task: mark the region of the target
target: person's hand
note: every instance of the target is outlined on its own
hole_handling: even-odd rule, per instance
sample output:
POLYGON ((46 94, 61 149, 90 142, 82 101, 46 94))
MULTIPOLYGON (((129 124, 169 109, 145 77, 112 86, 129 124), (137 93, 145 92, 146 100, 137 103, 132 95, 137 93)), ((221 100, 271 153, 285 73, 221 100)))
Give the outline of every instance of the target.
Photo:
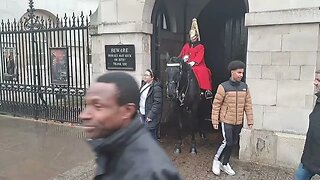
POLYGON ((192 68, 195 64, 195 63, 196 62, 192 61, 188 63, 192 68))
POLYGON ((213 124, 213 127, 216 131, 218 129, 218 125, 217 124, 213 124))
POLYGON ((184 62, 187 62, 189 59, 189 55, 185 55, 183 58, 184 62))
POLYGON ((146 120, 146 122, 151 122, 153 120, 147 117, 146 120))
POLYGON ((247 126, 249 127, 247 128, 252 129, 253 125, 254 124, 251 124, 247 126))

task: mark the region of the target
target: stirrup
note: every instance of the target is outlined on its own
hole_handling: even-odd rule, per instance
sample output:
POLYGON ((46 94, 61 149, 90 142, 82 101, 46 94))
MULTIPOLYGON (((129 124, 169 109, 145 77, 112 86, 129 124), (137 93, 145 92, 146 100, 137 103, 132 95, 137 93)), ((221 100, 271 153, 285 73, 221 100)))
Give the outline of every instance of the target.
POLYGON ((208 99, 212 99, 213 98, 213 94, 211 90, 206 90, 205 93, 205 98, 208 99))

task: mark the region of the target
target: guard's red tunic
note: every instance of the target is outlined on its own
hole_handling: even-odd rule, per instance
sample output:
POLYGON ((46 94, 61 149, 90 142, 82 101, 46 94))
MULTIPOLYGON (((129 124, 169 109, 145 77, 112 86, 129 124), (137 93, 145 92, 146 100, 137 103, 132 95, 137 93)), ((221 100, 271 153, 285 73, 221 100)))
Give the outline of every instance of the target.
POLYGON ((211 79, 211 71, 206 66, 204 58, 204 47, 202 44, 198 43, 194 44, 194 45, 190 43, 186 43, 183 47, 179 56, 179 57, 183 58, 185 55, 189 55, 189 60, 187 61, 188 63, 194 60, 195 64, 192 68, 195 74, 199 84, 200 88, 206 90, 212 90, 211 79))

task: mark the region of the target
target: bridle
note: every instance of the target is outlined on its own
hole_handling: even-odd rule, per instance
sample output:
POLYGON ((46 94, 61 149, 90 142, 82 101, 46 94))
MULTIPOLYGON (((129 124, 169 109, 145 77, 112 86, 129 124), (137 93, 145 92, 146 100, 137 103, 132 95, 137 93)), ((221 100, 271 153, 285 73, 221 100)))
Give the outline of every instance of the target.
POLYGON ((184 87, 181 87, 181 91, 179 92, 181 78, 183 74, 182 65, 182 63, 167 63, 167 67, 175 67, 179 69, 179 74, 177 80, 173 80, 169 82, 167 82, 167 92, 169 91, 168 88, 170 84, 176 84, 175 90, 176 96, 176 97, 179 101, 180 102, 180 106, 182 106, 184 105, 184 101, 189 89, 190 81, 189 73, 188 72, 187 83, 184 87))

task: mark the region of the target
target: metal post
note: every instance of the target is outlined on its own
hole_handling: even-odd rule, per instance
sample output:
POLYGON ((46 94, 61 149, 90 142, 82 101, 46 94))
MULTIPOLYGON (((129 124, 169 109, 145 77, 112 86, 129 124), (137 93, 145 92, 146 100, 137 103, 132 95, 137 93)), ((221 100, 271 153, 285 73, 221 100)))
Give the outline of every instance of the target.
POLYGON ((37 119, 39 118, 39 109, 38 98, 39 98, 38 94, 40 90, 40 73, 40 69, 38 59, 36 54, 35 43, 38 43, 34 40, 36 40, 35 35, 35 30, 42 26, 41 25, 39 21, 37 16, 33 13, 35 12, 34 5, 32 4, 34 4, 33 0, 29 0, 29 9, 27 10, 28 14, 28 19, 25 24, 25 28, 28 30, 30 30, 31 36, 31 44, 32 42, 31 51, 31 55, 33 68, 34 68, 36 67, 38 69, 36 71, 33 69, 33 77, 34 85, 35 85, 33 89, 34 95, 34 99, 35 111, 34 118, 37 119))

